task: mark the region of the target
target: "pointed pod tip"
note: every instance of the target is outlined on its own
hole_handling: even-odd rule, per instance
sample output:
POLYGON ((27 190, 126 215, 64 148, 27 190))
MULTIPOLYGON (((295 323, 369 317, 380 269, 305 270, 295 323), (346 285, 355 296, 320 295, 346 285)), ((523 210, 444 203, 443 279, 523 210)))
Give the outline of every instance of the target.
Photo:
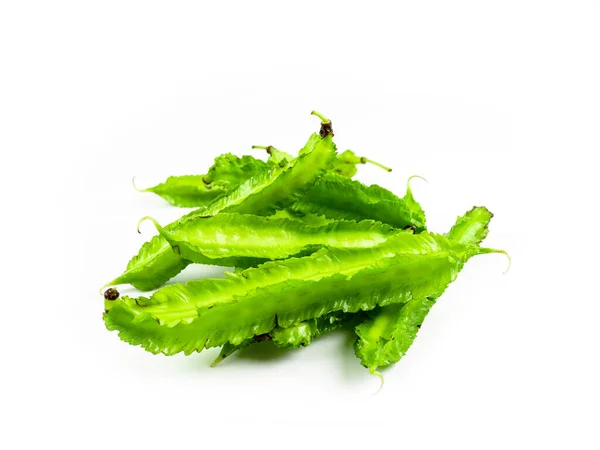
POLYGON ((509 271, 511 267, 512 263, 512 259, 508 252, 507 252, 503 250, 498 250, 498 253, 502 254, 506 256, 508 260, 508 265, 506 269, 503 273, 503 274, 507 274, 509 271))
POLYGON ((376 370, 377 368, 378 367, 373 367, 375 368, 370 369, 370 373, 380 379, 380 385, 379 389, 372 395, 377 395, 382 389, 384 385, 384 378, 382 374, 376 370))
POLYGON ((215 368, 217 366, 223 361, 224 361, 226 357, 222 354, 224 353, 220 353, 213 361, 210 365, 211 368, 215 368))
POLYGON ((142 193, 147 192, 147 189, 142 189, 138 188, 135 182, 136 176, 134 176, 131 181, 133 186, 135 190, 142 193))
POLYGON ((489 248, 479 248, 478 253, 479 254, 487 254, 494 253, 501 254, 507 257, 508 261, 508 265, 506 269, 503 273, 503 274, 507 274, 509 271, 511 267, 512 263, 512 259, 508 252, 505 251, 505 250, 489 248))
POLYGON ((424 182, 428 183, 428 180, 422 176, 418 175, 413 175, 408 178, 407 183, 410 184, 411 180, 416 178, 419 179, 423 180, 424 182))
POLYGON ((140 226, 144 221, 149 220, 153 222, 156 228, 159 232, 163 229, 162 228, 158 222, 157 221, 157 220, 150 216, 143 216, 139 221, 137 225, 137 232, 141 235, 140 226))

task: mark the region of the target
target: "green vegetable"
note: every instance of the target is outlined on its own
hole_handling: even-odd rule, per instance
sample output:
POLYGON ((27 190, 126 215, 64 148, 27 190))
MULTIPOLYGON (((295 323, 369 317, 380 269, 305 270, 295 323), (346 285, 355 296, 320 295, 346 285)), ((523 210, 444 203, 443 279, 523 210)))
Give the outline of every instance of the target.
MULTIPOLYGON (((195 210, 169 225, 165 226, 164 230, 168 231, 188 220, 213 216, 220 212, 235 212, 267 215, 288 206, 303 194, 329 167, 335 155, 335 145, 331 139, 331 135, 320 136, 313 133, 297 158, 281 167, 277 166, 263 172, 241 184, 227 194, 216 199, 206 207, 195 210)), ((172 251, 171 247, 163 237, 159 236, 144 244, 136 256, 130 260, 124 273, 104 286, 130 284, 141 290, 150 290, 159 287, 186 267, 189 263, 172 251)))
POLYGON ((356 333, 355 352, 362 365, 383 379, 377 369, 396 363, 407 352, 432 306, 472 256, 505 251, 480 247, 493 214, 483 207, 476 207, 458 219, 446 236, 427 232, 424 211, 414 197, 409 183, 402 199, 380 186, 351 181, 359 164, 372 163, 384 169, 392 170, 348 150, 337 155, 331 122, 316 111, 311 112, 322 120, 320 132, 311 136, 296 157, 270 146, 257 148, 266 150, 270 157, 265 163, 249 156, 220 155, 206 174, 169 177, 165 182, 148 189, 176 206, 196 206, 195 210, 162 228, 154 218, 142 218, 152 220, 159 234, 146 243, 129 263, 124 273, 107 285, 129 283, 142 290, 156 289, 192 262, 235 267, 221 279, 204 279, 166 286, 147 296, 121 296, 114 287, 104 291, 106 328, 117 331, 120 339, 154 353, 170 354, 199 352, 206 348, 222 346, 213 367, 241 348, 268 340, 280 348, 302 348, 324 333, 345 326, 356 333))
MULTIPOLYGON (((411 301, 406 304, 396 304, 374 310, 370 315, 378 320, 372 319, 366 322, 364 316, 360 330, 366 333, 370 331, 375 335, 375 339, 371 339, 370 345, 359 339, 355 345, 355 349, 360 348, 359 353, 367 355, 363 361, 372 360, 379 358, 381 367, 397 362, 411 345, 412 340, 405 338, 410 334, 406 332, 403 340, 397 336, 393 339, 386 339, 382 336, 376 336, 377 330, 365 330, 370 324, 379 325, 382 329, 386 330, 385 321, 392 329, 394 324, 401 324, 398 329, 407 330, 407 321, 411 321, 415 334, 435 300, 426 298, 421 301, 411 301)), ((307 345, 320 335, 350 320, 357 320, 357 314, 345 314, 336 313, 300 323, 287 329, 279 327, 275 328, 272 333, 274 343, 279 346, 293 348, 307 345)), ((475 207, 463 216, 458 218, 456 223, 447 235, 450 239, 465 244, 480 244, 487 234, 488 230, 487 226, 493 215, 484 207, 475 207)), ((255 342, 251 339, 238 347, 231 344, 225 344, 219 358, 219 362, 232 354, 239 348, 245 347, 255 342)), ((413 203, 412 208, 420 210, 420 205, 413 199, 409 184, 405 198, 413 203)), ((376 372, 378 366, 374 365, 372 372, 376 372)))
POLYGON ((164 230, 153 218, 143 218, 152 220, 161 236, 165 238, 183 259, 197 263, 225 266, 248 266, 269 260, 282 259, 310 250, 315 250, 322 246, 345 248, 372 247, 383 242, 396 231, 391 226, 368 220, 360 222, 348 221, 332 221, 320 226, 307 226, 304 222, 282 218, 263 217, 254 215, 230 213, 220 213, 215 216, 186 221, 164 230))
POLYGON ((169 243, 162 236, 158 235, 153 237, 150 241, 144 243, 138 252, 128 263, 125 271, 118 277, 103 286, 103 287, 125 284, 130 284, 140 290, 145 291, 151 290, 161 286, 170 279, 175 276, 188 266, 190 262, 183 259, 173 251, 169 243))
MULTIPOLYGON (((358 337, 355 343, 355 352, 362 365, 368 368, 373 374, 381 367, 386 367, 399 361, 404 355, 413 342, 427 314, 445 289, 444 285, 439 291, 423 297, 413 299, 404 304, 395 304, 376 309, 369 314, 370 317, 356 327, 356 333, 358 337)), ((457 220, 455 224, 447 235, 448 239, 457 244, 477 247, 488 234, 488 226, 493 215, 484 207, 475 207, 457 220)), ((457 267, 457 272, 462 269, 463 261, 457 267)))
POLYGON ((458 217, 455 224, 447 234, 447 238, 460 243, 474 245, 480 245, 483 240, 487 237, 489 230, 489 224, 494 215, 485 207, 474 207, 462 216, 458 217))
POLYGON ((410 187, 403 199, 399 198, 389 191, 377 185, 366 186, 358 181, 353 181, 335 173, 327 173, 298 201, 290 208, 296 212, 317 214, 333 219, 359 220, 370 219, 386 223, 397 228, 403 228, 409 226, 415 227, 417 232, 425 231, 425 216, 422 209, 414 199, 410 187))
POLYGON ((357 250, 337 249, 322 249, 310 256, 267 263, 230 276, 225 280, 206 279, 163 288, 148 298, 122 297, 114 301, 106 300, 104 319, 109 330, 118 330, 120 338, 154 353, 175 354, 181 352, 188 353, 228 343, 237 345, 254 336, 269 333, 277 326, 286 327, 336 311, 353 312, 430 297, 443 290, 456 276, 459 269, 471 256, 499 251, 455 243, 442 236, 426 233, 419 234, 399 233, 377 247, 357 250))
POLYGON ((255 336, 251 338, 246 339, 241 343, 236 345, 229 342, 227 342, 223 345, 219 354, 211 364, 211 367, 214 367, 221 363, 222 361, 230 356, 237 351, 249 346, 252 344, 257 343, 255 336))
POLYGON ((239 157, 228 153, 216 158, 213 165, 205 175, 195 175, 171 176, 164 182, 150 188, 138 191, 143 192, 151 192, 160 196, 175 206, 188 207, 201 207, 206 206, 215 199, 222 196, 239 184, 267 170, 271 165, 250 156, 239 157))
MULTIPOLYGON (((358 184, 360 191, 365 193, 366 201, 363 199, 364 208, 371 211, 375 205, 382 204, 391 209, 391 215, 398 213, 394 209, 394 205, 399 203, 405 205, 408 212, 406 215, 412 217, 416 217, 415 224, 423 224, 423 228, 419 227, 419 232, 424 228, 425 220, 425 215, 420 205, 414 198, 410 186, 411 177, 408 181, 406 194, 403 199, 400 199, 390 192, 378 186, 367 187, 361 184, 358 184)), ((298 211, 304 209, 306 218, 318 217, 323 218, 325 216, 316 216, 300 205, 291 208, 296 210, 287 210, 281 212, 282 217, 289 217, 293 218, 302 213, 298 211)), ((362 163, 373 162, 364 158, 358 158, 350 150, 338 155, 336 161, 345 160, 355 164, 357 163, 357 158, 362 163)), ((350 201, 347 206, 352 212, 341 210, 329 215, 340 217, 356 214, 353 210, 354 206, 350 201)), ((222 361, 225 357, 229 356, 236 351, 236 345, 226 345, 219 360, 222 361)), ((293 327, 303 330, 311 330, 313 325, 301 323, 293 327)), ((278 150, 268 147, 264 147, 269 152, 271 156, 278 154, 278 150)), ((346 182, 337 176, 333 175, 329 177, 336 180, 342 185, 346 182)), ((345 174, 350 178, 355 172, 345 174)), ((242 346, 245 347, 254 341, 250 341, 242 346)), ((331 204, 335 203, 335 199, 331 197, 331 204)), ((408 223, 408 227, 415 227, 416 231, 416 226, 408 223)), ((352 190, 355 186, 351 186, 346 190, 352 190)), ((315 211, 323 212, 323 210, 315 209, 315 211)), ((264 148, 256 146, 252 148, 264 148)), ((324 219, 330 221, 335 219, 324 219)), ((341 167, 345 167, 342 163, 341 167)))
POLYGON ((200 217, 215 215, 220 212, 233 212, 253 214, 268 215, 293 203, 304 194, 331 165, 335 156, 336 149, 330 134, 322 138, 314 133, 300 152, 299 156, 282 167, 278 166, 266 172, 261 173, 241 184, 227 195, 217 199, 205 208, 200 208, 194 215, 200 217))

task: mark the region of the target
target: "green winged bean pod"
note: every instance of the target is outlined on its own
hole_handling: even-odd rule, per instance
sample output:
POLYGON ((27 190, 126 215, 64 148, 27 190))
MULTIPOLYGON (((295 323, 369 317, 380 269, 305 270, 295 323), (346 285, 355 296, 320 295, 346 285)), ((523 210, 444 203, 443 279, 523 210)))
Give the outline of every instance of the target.
POLYGON ((302 221, 245 214, 229 213, 221 213, 214 216, 185 221, 175 226, 165 230, 153 218, 147 218, 153 221, 161 236, 165 238, 183 259, 196 263, 235 267, 242 266, 246 267, 270 260, 282 259, 325 246, 343 248, 371 247, 383 243, 389 236, 399 232, 388 225, 369 220, 359 222, 330 220, 325 225, 311 226, 302 221))
MULTIPOLYGON (((168 231, 188 220, 213 216, 221 212, 235 212, 249 214, 269 215, 290 205, 303 195, 330 166, 337 152, 331 134, 313 134, 300 152, 298 157, 282 166, 278 165, 247 180, 223 196, 217 198, 207 206, 193 211, 163 228, 168 231)), ((161 236, 155 236, 152 240, 144 244, 136 256, 130 260, 124 273, 104 286, 130 284, 141 290, 150 290, 159 287, 186 267, 190 263, 174 252, 168 242, 161 236)))
POLYGON ((313 134, 300 152, 299 156, 282 167, 278 167, 262 173, 241 184, 226 196, 217 199, 205 208, 201 208, 190 214, 189 217, 202 217, 215 215, 220 212, 232 212, 265 215, 273 214, 276 210, 284 208, 298 200, 323 174, 331 166, 336 153, 336 149, 330 134, 324 137, 313 134))
POLYGON ((226 153, 216 158, 212 166, 205 175, 193 175, 171 176, 164 182, 157 185, 140 191, 155 193, 175 206, 186 207, 201 207, 206 206, 215 199, 224 195, 236 186, 250 178, 269 169, 270 164, 249 156, 238 157, 230 153, 226 153))
POLYGON ((322 249, 310 256, 271 262, 231 275, 226 279, 207 279, 166 287, 147 297, 132 298, 128 297, 105 301, 105 323, 109 330, 118 330, 120 338, 134 345, 139 345, 153 353, 175 354, 181 352, 188 353, 229 343, 237 345, 255 336, 268 333, 277 326, 286 328, 298 323, 338 311, 353 312, 430 297, 441 291, 454 280, 460 268, 471 256, 500 251, 453 242, 442 236, 426 233, 419 234, 399 233, 377 247, 357 250, 339 249, 322 249))
POLYGON ((321 177, 315 185, 297 202, 290 208, 294 211, 304 213, 312 213, 335 219, 359 220, 369 219, 376 220, 398 228, 413 227, 419 232, 425 230, 425 215, 419 204, 415 201, 409 186, 405 198, 400 198, 389 191, 377 185, 367 186, 357 181, 350 180, 343 176, 330 172, 321 177))
MULTIPOLYGON (((369 317, 357 326, 355 330, 358 337, 355 343, 355 352, 362 365, 368 368, 372 373, 376 373, 377 369, 391 365, 399 361, 406 353, 412 344, 425 318, 432 307, 444 291, 445 287, 430 295, 412 299, 404 304, 396 304, 378 308, 369 313, 369 317)), ((488 225, 493 215, 484 207, 475 207, 463 216, 458 218, 456 223, 447 235, 448 239, 459 245, 465 245, 477 248, 488 233, 488 225)), ((462 268, 463 264, 461 261, 456 268, 459 272, 462 268)))
POLYGON ((215 367, 219 364, 224 360, 239 350, 240 350, 258 342, 260 342, 260 338, 254 337, 243 340, 240 344, 233 344, 227 341, 222 347, 219 354, 211 364, 211 367, 215 367))

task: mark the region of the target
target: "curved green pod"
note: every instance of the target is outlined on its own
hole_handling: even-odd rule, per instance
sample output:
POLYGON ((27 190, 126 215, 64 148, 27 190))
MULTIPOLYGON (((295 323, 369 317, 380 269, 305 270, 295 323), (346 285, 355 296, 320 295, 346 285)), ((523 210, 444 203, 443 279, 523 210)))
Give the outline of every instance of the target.
POLYGON ((170 176, 163 182, 155 186, 144 189, 139 189, 134 185, 139 192, 145 192, 154 193, 175 206, 184 207, 194 207, 207 205, 216 198, 224 194, 229 188, 229 183, 220 183, 208 184, 203 181, 205 175, 183 175, 179 176, 170 176))
POLYGON ((128 263, 124 272, 119 276, 103 286, 104 287, 121 285, 122 284, 130 284, 140 290, 146 291, 158 288, 187 267, 191 263, 182 258, 172 250, 171 245, 162 236, 158 235, 143 244, 138 252, 128 263))
POLYGON ((271 262, 230 276, 223 280, 206 279, 163 288, 148 298, 123 297, 117 300, 106 300, 104 318, 108 330, 118 330, 121 339, 155 353, 173 354, 183 352, 187 354, 227 343, 236 345, 254 336, 269 333, 276 326, 288 327, 300 322, 337 311, 352 312, 429 297, 443 290, 456 276, 459 269, 471 256, 499 251, 455 243, 442 236, 425 233, 417 235, 401 232, 377 247, 357 250, 337 249, 322 249, 310 256, 271 262))
POLYGON ((227 358, 237 351, 247 347, 260 341, 255 337, 246 339, 238 344, 233 344, 227 341, 222 347, 219 354, 211 364, 211 367, 215 367, 227 358))
POLYGON ((386 223, 397 228, 414 227, 418 233, 425 230, 425 214, 413 197, 409 187, 405 198, 400 198, 389 191, 377 185, 367 186, 357 181, 350 180, 342 175, 329 172, 319 179, 317 183, 297 202, 290 208, 296 212, 317 214, 334 219, 360 220, 371 219, 386 223))
MULTIPOLYGON (((264 149, 271 155, 266 163, 251 156, 238 157, 229 153, 224 154, 216 158, 214 164, 205 175, 193 175, 171 176, 164 182, 146 189, 137 189, 141 192, 152 192, 162 197, 174 206, 185 207, 204 207, 217 198, 225 195, 237 186, 252 177, 257 176, 273 167, 286 164, 295 158, 291 155, 270 146, 255 146, 251 148, 264 149)), ((357 172, 357 165, 369 163, 376 165, 387 171, 393 170, 365 157, 360 157, 350 150, 346 150, 333 160, 331 171, 345 177, 352 178, 357 172)))
MULTIPOLYGON (((378 308, 369 313, 369 317, 356 327, 357 339, 354 346, 357 357, 361 360, 361 364, 369 369, 373 374, 379 368, 391 365, 399 361, 406 353, 412 344, 426 316, 443 292, 444 289, 425 297, 413 299, 404 304, 396 304, 378 308)), ((488 234, 488 225, 493 215, 485 207, 475 207, 463 216, 459 218, 446 237, 457 244, 477 247, 488 234)), ((463 263, 458 265, 457 270, 461 270, 463 263)))
POLYGON ((300 152, 299 156, 282 167, 278 166, 257 175, 247 180, 225 196, 217 199, 205 208, 201 208, 190 214, 189 217, 202 217, 213 216, 220 212, 232 212, 265 215, 273 214, 276 210, 284 208, 290 205, 303 195, 331 165, 336 153, 336 148, 330 135, 321 138, 318 134, 313 134, 300 152))
MULTIPOLYGON (((163 228, 169 230, 188 220, 213 216, 220 212, 233 212, 268 215, 291 204, 305 192, 329 168, 336 153, 336 149, 330 135, 323 137, 313 133, 297 158, 283 166, 275 166, 241 184, 225 195, 216 199, 206 207, 197 209, 163 228)), ((179 273, 189 263, 174 252, 166 240, 159 236, 144 244, 136 256, 130 260, 124 273, 105 285, 131 284, 141 290, 151 290, 159 287, 167 280, 179 273)))
POLYGON ((391 235, 398 232, 388 225, 369 220, 359 222, 349 221, 332 221, 320 226, 308 226, 303 221, 233 213, 220 213, 215 216, 184 221, 176 226, 164 229, 152 218, 161 236, 165 238, 183 259, 197 263, 225 266, 248 266, 247 258, 264 262, 268 260, 283 259, 311 249, 317 249, 323 246, 342 248, 372 247, 382 243, 391 235))
POLYGON ((254 176, 267 170, 272 165, 249 156, 238 157, 230 153, 220 155, 215 159, 213 164, 205 175, 193 175, 171 176, 164 182, 157 185, 140 191, 155 193, 175 206, 186 207, 200 207, 207 206, 215 199, 224 195, 234 187, 254 176))
POLYGON ((446 235, 450 239, 457 242, 470 245, 480 245, 487 236, 489 231, 489 224, 494 216, 486 207, 474 207, 462 216, 459 216, 451 229, 446 235))

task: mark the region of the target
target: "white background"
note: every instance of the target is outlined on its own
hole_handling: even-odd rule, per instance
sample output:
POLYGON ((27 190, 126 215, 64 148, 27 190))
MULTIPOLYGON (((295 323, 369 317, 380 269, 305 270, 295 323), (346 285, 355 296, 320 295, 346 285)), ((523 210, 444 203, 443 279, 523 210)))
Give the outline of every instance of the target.
MULTIPOLYGON (((2 220, 0 327, 3 350, 0 374, 1 448, 312 448, 600 448, 599 423, 598 163, 592 162, 600 147, 600 5, 597 1, 411 2, 156 2, 152 1, 54 2, 4 1, 0 7, 0 125, 2 220), (149 213, 165 224, 180 213, 152 195, 135 192, 129 182, 135 174, 140 186, 149 186, 173 174, 202 173, 220 152, 249 153, 251 144, 271 144, 295 152, 318 126, 312 108, 332 117, 339 150, 348 148, 394 167, 392 174, 361 166, 358 179, 404 193, 406 178, 417 173, 429 180, 412 182, 415 194, 426 209, 430 230, 445 232, 458 215, 475 205, 485 205, 495 213, 487 245, 507 249, 514 259, 510 273, 502 275, 506 262, 499 254, 474 258, 429 315, 412 349, 398 365, 385 372, 386 386, 375 396, 380 382, 359 365, 346 334, 335 333, 302 350, 284 353, 262 345, 211 370, 208 365, 218 350, 187 357, 157 357, 121 342, 104 328, 99 286, 119 273, 153 229, 146 223, 141 237, 134 231, 138 218, 149 213)), ((191 268, 179 280, 220 271, 191 268)))

